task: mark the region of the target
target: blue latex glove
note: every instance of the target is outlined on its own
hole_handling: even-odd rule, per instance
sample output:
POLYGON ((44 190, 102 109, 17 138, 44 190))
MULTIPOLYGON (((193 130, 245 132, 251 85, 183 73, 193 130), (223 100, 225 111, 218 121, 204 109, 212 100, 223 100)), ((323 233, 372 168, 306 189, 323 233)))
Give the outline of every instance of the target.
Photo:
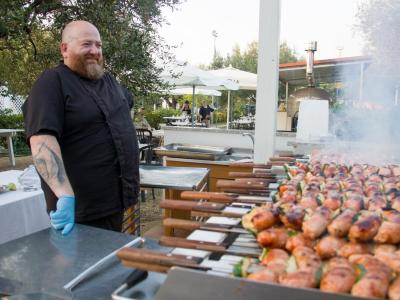
POLYGON ((62 230, 62 235, 66 235, 69 234, 73 227, 75 222, 75 196, 61 196, 58 200, 56 205, 57 209, 55 212, 53 211, 50 212, 50 217, 51 225, 57 230, 62 230))

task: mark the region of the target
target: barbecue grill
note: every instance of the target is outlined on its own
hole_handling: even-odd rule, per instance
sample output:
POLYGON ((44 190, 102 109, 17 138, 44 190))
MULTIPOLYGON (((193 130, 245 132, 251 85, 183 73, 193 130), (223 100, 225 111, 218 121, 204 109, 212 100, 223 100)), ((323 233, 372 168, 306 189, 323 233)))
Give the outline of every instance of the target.
MULTIPOLYGON (((299 100, 303 99, 314 100, 327 100, 331 101, 331 97, 325 90, 315 87, 315 83, 313 71, 314 61, 314 53, 317 49, 317 42, 314 41, 309 43, 306 50, 307 54, 306 59, 307 64, 306 67, 306 76, 308 84, 307 88, 302 88, 295 91, 295 93, 290 96, 288 100, 288 106, 287 110, 288 112, 288 116, 293 117, 292 122, 295 123, 297 122, 297 116, 299 109, 299 100)), ((291 127, 296 128, 296 125, 291 127)))

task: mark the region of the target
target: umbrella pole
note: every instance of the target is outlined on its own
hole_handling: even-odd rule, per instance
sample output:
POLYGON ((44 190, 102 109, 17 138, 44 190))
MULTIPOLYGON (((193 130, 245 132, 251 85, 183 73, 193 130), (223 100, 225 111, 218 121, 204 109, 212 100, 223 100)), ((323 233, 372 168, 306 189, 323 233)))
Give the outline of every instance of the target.
POLYGON ((194 127, 195 117, 195 111, 196 107, 195 98, 195 85, 191 86, 193 87, 192 98, 192 127, 194 127))
POLYGON ((229 129, 230 117, 230 90, 228 90, 228 96, 227 111, 227 121, 226 128, 229 129))

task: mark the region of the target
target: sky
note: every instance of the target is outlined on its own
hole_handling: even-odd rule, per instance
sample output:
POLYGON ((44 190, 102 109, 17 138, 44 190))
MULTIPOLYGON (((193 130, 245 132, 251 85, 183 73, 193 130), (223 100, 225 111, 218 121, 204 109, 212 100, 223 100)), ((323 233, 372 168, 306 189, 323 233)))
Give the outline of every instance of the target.
MULTIPOLYGON (((212 34, 213 29, 218 33, 215 42, 216 51, 224 57, 231 52, 234 46, 238 45, 243 52, 250 42, 258 40, 259 12, 259 1, 270 1, 268 0, 187 0, 174 11, 164 9, 163 14, 170 24, 162 26, 160 33, 167 43, 179 47, 173 51, 178 60, 186 60, 190 63, 195 65, 211 63, 214 49, 214 38, 212 34)), ((318 42, 318 49, 315 55, 315 59, 321 59, 362 55, 363 43, 362 39, 355 28, 358 5, 369 0, 281 0, 281 14, 280 37, 281 42, 286 41, 290 47, 294 47, 298 55, 304 55, 304 50, 307 42, 314 40, 318 42)))

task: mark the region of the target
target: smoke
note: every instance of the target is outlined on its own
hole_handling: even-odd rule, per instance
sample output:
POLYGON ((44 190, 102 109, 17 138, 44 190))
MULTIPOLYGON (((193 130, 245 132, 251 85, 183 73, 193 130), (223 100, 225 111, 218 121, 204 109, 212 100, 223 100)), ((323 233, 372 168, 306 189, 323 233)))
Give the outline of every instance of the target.
POLYGON ((324 152, 332 152, 332 147, 336 147, 335 151, 340 151, 342 157, 346 155, 349 161, 364 163, 384 164, 400 162, 400 50, 400 0, 371 0, 368 2, 360 5, 357 19, 356 32, 362 36, 365 43, 364 52, 371 57, 372 61, 364 66, 363 81, 360 81, 361 69, 341 74, 345 89, 343 100, 338 102, 331 116, 331 132, 336 138, 336 146, 331 145, 324 152))

